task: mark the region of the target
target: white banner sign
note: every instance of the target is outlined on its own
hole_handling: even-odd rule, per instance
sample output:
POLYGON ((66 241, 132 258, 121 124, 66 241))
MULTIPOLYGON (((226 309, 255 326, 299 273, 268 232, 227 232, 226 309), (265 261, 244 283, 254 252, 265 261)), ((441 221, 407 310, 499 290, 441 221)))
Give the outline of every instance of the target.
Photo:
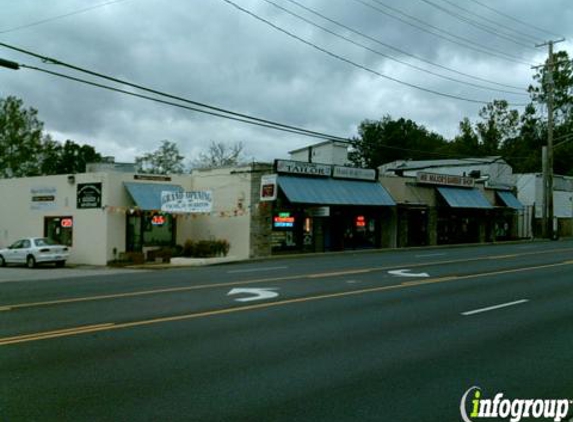
POLYGON ((212 210, 212 191, 197 191, 183 192, 163 191, 161 195, 161 211, 171 213, 210 213, 212 210))
POLYGON ((263 175, 261 179, 260 194, 260 201, 272 201, 276 200, 277 196, 277 174, 269 174, 267 175, 263 175))

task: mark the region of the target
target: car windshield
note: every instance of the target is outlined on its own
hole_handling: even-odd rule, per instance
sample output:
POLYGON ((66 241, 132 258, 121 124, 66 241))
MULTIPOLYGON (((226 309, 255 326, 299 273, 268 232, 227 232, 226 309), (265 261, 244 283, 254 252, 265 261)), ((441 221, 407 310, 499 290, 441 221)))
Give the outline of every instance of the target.
POLYGON ((48 238, 37 238, 39 239, 35 239, 34 242, 38 247, 45 246, 53 245, 57 245, 57 243, 52 240, 48 238))

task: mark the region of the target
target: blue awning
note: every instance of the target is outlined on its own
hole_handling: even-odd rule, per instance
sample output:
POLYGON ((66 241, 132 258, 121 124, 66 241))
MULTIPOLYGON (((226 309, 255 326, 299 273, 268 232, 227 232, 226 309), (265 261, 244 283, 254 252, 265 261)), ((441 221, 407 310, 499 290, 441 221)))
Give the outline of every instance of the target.
POLYGON ((509 207, 518 210, 520 210, 524 208, 523 204, 516 198, 512 192, 506 191, 496 191, 496 192, 503 202, 509 207))
POLYGON ((161 195, 163 191, 178 192, 184 190, 181 186, 169 184, 124 182, 124 185, 138 208, 142 210, 161 210, 161 195))
POLYGON ((297 203, 331 205, 387 206, 396 206, 395 202, 386 189, 376 182, 332 179, 328 178, 318 178, 290 176, 286 176, 280 175, 277 182, 291 203, 297 203))
POLYGON ((437 189, 442 196, 446 201, 450 207, 455 208, 489 209, 494 208, 480 190, 476 189, 470 189, 447 187, 438 187, 437 189))

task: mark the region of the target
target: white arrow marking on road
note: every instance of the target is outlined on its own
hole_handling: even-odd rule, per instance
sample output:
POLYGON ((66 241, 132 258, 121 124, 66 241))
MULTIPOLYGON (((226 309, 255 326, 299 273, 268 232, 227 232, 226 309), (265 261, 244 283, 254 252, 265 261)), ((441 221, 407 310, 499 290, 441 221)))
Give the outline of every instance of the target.
POLYGON ((398 276, 407 277, 429 277, 429 273, 409 273, 410 269, 399 269, 401 270, 396 270, 388 271, 389 274, 398 276))
POLYGON ((278 296, 278 293, 273 290, 278 290, 278 288, 234 288, 228 292, 227 296, 239 294, 251 294, 256 296, 235 299, 236 301, 243 302, 253 301, 273 298, 278 296))

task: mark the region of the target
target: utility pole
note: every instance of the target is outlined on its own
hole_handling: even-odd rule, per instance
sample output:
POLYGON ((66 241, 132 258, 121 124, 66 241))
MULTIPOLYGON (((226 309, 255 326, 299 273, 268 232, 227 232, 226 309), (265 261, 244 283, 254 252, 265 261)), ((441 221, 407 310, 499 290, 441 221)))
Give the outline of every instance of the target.
POLYGON ((561 39, 560 40, 550 41, 535 46, 537 47, 548 46, 548 58, 546 66, 545 81, 547 93, 548 126, 546 154, 544 154, 543 171, 543 198, 542 221, 542 236, 550 239, 554 238, 554 225, 553 180, 553 134, 554 118, 553 113, 554 103, 554 80, 553 75, 554 69, 553 48, 554 44, 565 41, 561 39))

